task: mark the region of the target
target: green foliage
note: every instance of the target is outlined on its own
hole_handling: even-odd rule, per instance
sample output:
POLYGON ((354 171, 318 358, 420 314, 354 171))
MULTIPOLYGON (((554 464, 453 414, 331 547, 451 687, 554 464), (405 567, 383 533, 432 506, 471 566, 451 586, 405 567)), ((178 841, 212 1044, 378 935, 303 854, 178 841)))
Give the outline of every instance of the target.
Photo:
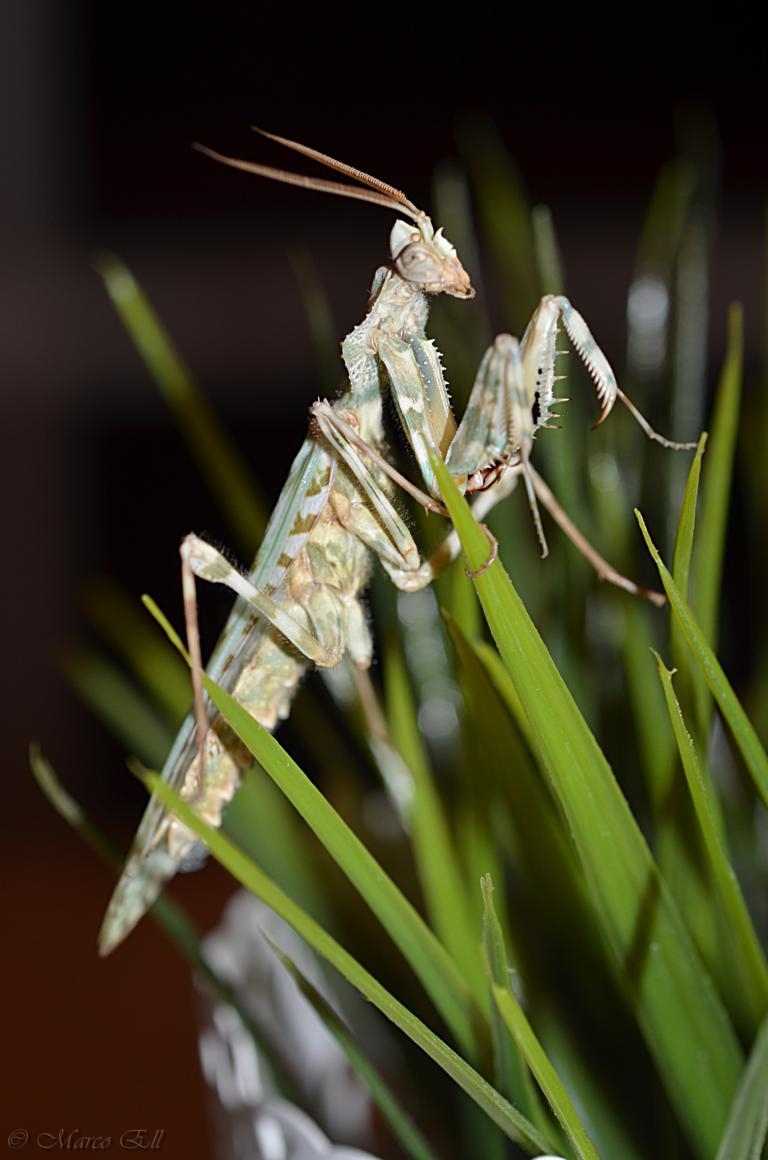
MULTIPOLYGON (((381 768, 404 768, 409 792, 387 807, 393 836, 386 843, 364 822, 362 776, 340 739, 306 698, 297 705, 305 770, 227 694, 208 683, 213 700, 258 761, 229 811, 223 833, 209 830, 152 775, 146 781, 203 838, 213 856, 274 908, 424 1054, 408 1058, 411 1069, 430 1058, 415 1086, 434 1095, 422 1101, 416 1129, 403 1080, 379 1075, 366 1050, 315 996, 312 1000, 378 1101, 404 1154, 422 1159, 470 1154, 484 1160, 502 1154, 498 1130, 515 1143, 514 1156, 556 1151, 573 1158, 628 1160, 641 1157, 758 1160, 766 1135, 768 973, 750 890, 759 882, 754 818, 768 801, 768 758, 743 705, 755 706, 757 722, 768 720, 765 664, 736 692, 714 650, 729 628, 720 615, 728 506, 742 449, 754 474, 752 526, 759 535, 766 517, 755 451, 739 422, 742 369, 742 315, 734 308, 709 445, 703 436, 685 485, 673 453, 645 443, 625 414, 614 414, 598 435, 586 435, 587 387, 574 373, 568 394, 583 394, 559 434, 541 433, 534 459, 566 508, 610 562, 646 584, 655 564, 670 606, 656 610, 598 581, 568 543, 552 535, 552 560, 539 562, 524 496, 514 495, 490 520, 501 558, 486 569, 490 542, 438 463, 434 464, 475 581, 456 567, 436 588, 445 618, 421 604, 420 653, 439 658, 444 735, 421 726, 434 707, 436 669, 415 655, 411 597, 376 599, 389 613, 378 639, 388 739, 365 738, 381 768), (317 789, 312 761, 334 744, 334 777, 317 789), (650 559, 631 515, 634 503, 644 511, 659 551, 638 514, 650 559), (339 877, 320 878, 315 867, 330 854, 339 877), (353 891, 378 921, 362 920, 353 891), (736 834, 743 888, 735 875, 736 834)), ((488 242, 511 330, 519 331, 539 294, 564 282, 551 215, 545 206, 530 213, 515 166, 491 129, 476 126, 463 138, 478 211, 476 236, 463 173, 445 171, 436 194, 452 224, 447 233, 475 257, 488 242)), ((90 601, 90 614, 142 687, 89 653, 73 658, 71 674, 81 693, 145 762, 158 763, 183 704, 177 655, 161 643, 151 622, 135 626, 112 589, 100 589, 90 601)), ((125 269, 112 259, 103 267, 107 286, 242 543, 251 539, 263 516, 239 462, 139 288, 125 269)), ((705 202, 694 165, 675 161, 663 170, 637 252, 636 279, 650 279, 675 302, 705 202)), ((629 391, 659 428, 684 439, 697 432, 670 430, 663 401, 675 398, 675 311, 670 312, 652 370, 639 358, 630 316, 629 391)), ((487 321, 450 302, 436 312, 436 332, 450 369, 485 341, 487 321)), ((62 814, 107 858, 111 853, 35 752, 34 769, 62 814)), ((327 345, 329 315, 312 266, 298 260, 318 350, 327 345)), ((199 971, 195 936, 162 900, 154 912, 199 971)), ((768 403, 761 399, 757 426, 768 431, 768 403)), ((354 713, 344 737, 363 736, 354 713)), ((706 318, 685 332, 706 339, 706 318)))

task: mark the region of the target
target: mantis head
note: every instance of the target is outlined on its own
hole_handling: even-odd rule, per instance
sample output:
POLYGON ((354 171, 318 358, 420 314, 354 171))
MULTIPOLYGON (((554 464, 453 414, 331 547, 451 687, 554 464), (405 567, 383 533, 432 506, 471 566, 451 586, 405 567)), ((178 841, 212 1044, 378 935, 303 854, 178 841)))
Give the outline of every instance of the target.
POLYGON ((454 248, 439 229, 435 232, 429 219, 423 213, 415 225, 402 220, 397 221, 391 232, 390 241, 392 260, 398 274, 406 281, 431 294, 447 293, 453 296, 465 299, 474 297, 475 292, 454 248))

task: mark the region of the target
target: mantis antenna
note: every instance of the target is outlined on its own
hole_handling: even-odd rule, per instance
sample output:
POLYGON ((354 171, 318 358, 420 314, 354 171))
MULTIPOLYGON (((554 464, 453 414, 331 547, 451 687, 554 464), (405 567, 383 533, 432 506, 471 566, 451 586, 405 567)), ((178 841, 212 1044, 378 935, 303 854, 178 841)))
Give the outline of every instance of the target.
POLYGON ((218 162, 243 171, 288 184, 377 204, 404 213, 420 225, 429 221, 427 215, 412 203, 403 192, 375 177, 309 147, 252 126, 253 130, 266 138, 308 157, 357 181, 369 188, 360 188, 346 183, 308 176, 227 156, 198 143, 193 143, 193 148, 218 162))

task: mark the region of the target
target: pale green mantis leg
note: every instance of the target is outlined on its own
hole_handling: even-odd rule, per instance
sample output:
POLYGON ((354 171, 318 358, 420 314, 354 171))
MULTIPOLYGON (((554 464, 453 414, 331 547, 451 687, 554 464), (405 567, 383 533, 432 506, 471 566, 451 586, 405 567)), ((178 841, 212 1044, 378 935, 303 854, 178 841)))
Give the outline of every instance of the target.
POLYGON ((259 590, 216 549, 194 534, 186 536, 180 548, 186 633, 190 656, 197 744, 201 760, 201 769, 205 767, 204 749, 208 723, 204 702, 202 678, 203 668, 197 612, 195 577, 223 584, 245 600, 272 624, 304 655, 316 665, 332 667, 338 663, 344 651, 345 637, 342 627, 341 610, 335 605, 331 589, 318 586, 306 610, 316 631, 311 631, 277 603, 270 595, 259 590))

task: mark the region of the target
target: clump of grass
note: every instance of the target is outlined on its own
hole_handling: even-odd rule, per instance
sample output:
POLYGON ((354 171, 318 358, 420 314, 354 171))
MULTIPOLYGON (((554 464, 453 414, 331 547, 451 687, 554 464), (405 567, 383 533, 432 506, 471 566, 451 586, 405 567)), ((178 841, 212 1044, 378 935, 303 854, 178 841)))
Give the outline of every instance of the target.
MULTIPOLYGON (((434 464, 474 582, 457 566, 428 593, 396 598, 385 584, 374 584, 382 694, 406 792, 384 807, 390 826, 371 826, 370 777, 360 775, 362 727, 353 702, 343 734, 331 736, 311 692, 298 701, 303 749, 327 772, 333 745, 333 774, 314 783, 278 742, 210 680, 207 691, 256 759, 219 832, 208 829, 150 772, 144 780, 202 838, 215 859, 294 927, 314 951, 379 1012, 358 1039, 304 980, 304 989, 383 1112, 377 1151, 420 1157, 495 1157, 553 1152, 581 1160, 690 1155, 698 1160, 758 1160, 768 1125, 768 968, 735 864, 752 892, 759 878, 756 817, 768 802, 768 759, 742 702, 758 724, 768 720, 768 682, 759 664, 738 697, 716 656, 728 503, 737 457, 752 476, 751 530, 760 534, 761 449, 744 435, 768 427, 768 391, 752 400, 749 429, 739 424, 742 359, 741 314, 734 307, 707 447, 703 436, 686 472, 618 416, 596 442, 585 439, 584 403, 576 403, 565 433, 537 442, 537 461, 573 515, 615 564, 641 578, 655 570, 670 604, 663 612, 603 587, 563 542, 544 566, 536 556, 525 503, 511 500, 491 517, 502 558, 483 571, 489 543, 440 464, 434 464), (403 1035, 402 1072, 376 1059, 385 1020, 403 1035)), ((690 254, 700 261, 708 212, 697 170, 682 160, 664 168, 640 244, 632 292, 668 306, 649 328, 647 314, 630 308, 627 377, 662 428, 685 411, 677 397, 675 367, 697 365, 708 327, 684 299, 690 254)), ((437 218, 465 252, 476 253, 476 229, 501 263, 498 276, 515 328, 542 292, 563 290, 563 277, 549 211, 527 209, 516 172, 489 132, 474 133, 470 164, 480 221, 471 220, 463 176, 445 172, 436 192, 437 218)), ((249 481, 140 289, 118 261, 104 264, 106 284, 241 541, 264 519, 249 481)), ((123 683, 104 681, 103 662, 81 656, 73 672, 83 694, 152 763, 186 706, 183 660, 162 647, 151 621, 126 620, 118 596, 102 589, 94 611, 141 685, 122 702, 123 683)), ((489 336, 479 313, 466 318, 449 302, 434 323, 448 367, 469 367, 489 336)), ((235 1003, 260 1052, 269 1051, 250 1022, 241 998, 216 980, 183 920, 165 901, 154 913, 224 1002, 235 1003)), ((33 765, 61 812, 105 854, 102 844, 38 753, 33 765)), ((158 609, 153 610, 175 647, 184 649, 158 609)), ((702 397, 705 384, 688 375, 686 390, 702 397)))

